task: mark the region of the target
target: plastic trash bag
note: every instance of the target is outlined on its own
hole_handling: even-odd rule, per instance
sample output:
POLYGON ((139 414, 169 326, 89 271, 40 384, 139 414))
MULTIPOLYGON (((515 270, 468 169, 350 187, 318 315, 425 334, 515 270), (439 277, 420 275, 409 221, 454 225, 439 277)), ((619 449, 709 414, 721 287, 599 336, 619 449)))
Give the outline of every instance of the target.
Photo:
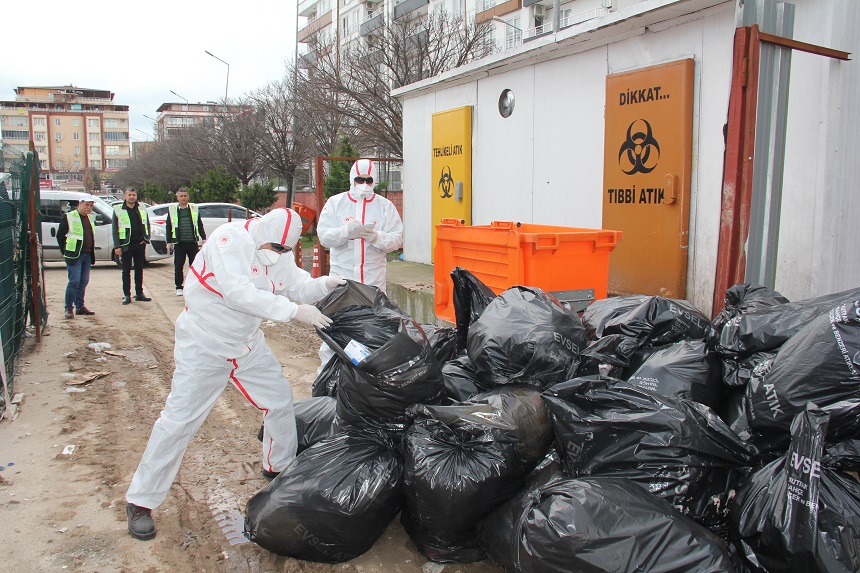
POLYGON ((299 400, 294 403, 294 408, 298 442, 298 448, 297 452, 301 452, 316 443, 337 433, 339 426, 336 414, 336 399, 329 397, 314 397, 306 399, 299 400))
POLYGON ((469 328, 467 348, 469 357, 484 379, 491 384, 527 383, 541 387, 571 378, 579 363, 579 355, 586 343, 585 331, 577 314, 564 308, 540 289, 521 287, 513 287, 492 300, 478 319, 469 328))
POLYGON ((490 385, 481 381, 480 374, 464 351, 461 355, 443 365, 442 372, 447 400, 455 403, 465 401, 480 393, 490 390, 490 385))
POLYGON ((711 322, 707 337, 710 347, 715 348, 720 338, 722 330, 729 321, 737 316, 764 310, 791 302, 779 293, 761 285, 744 283, 731 286, 725 293, 725 305, 723 309, 711 322))
POLYGON ((312 385, 312 397, 336 397, 338 383, 341 378, 343 370, 343 359, 336 355, 329 359, 315 379, 312 385))
POLYGON ((687 301, 654 296, 625 313, 614 317, 605 324, 602 335, 621 334, 637 338, 641 346, 660 346, 686 339, 702 340, 709 325, 709 320, 697 309, 687 301))
POLYGON ((604 336, 604 328, 607 322, 634 309, 651 298, 647 295, 635 294, 595 300, 583 311, 582 320, 589 340, 599 339, 604 336))
POLYGON ((582 352, 580 356, 580 364, 577 372, 578 376, 602 375, 617 378, 626 378, 626 373, 631 364, 631 360, 639 348, 639 342, 636 338, 619 334, 614 334, 602 337, 588 345, 582 352))
POLYGON ((471 562, 485 558, 477 540, 477 525, 487 514, 521 489, 527 475, 544 457, 552 441, 552 429, 538 390, 531 387, 505 386, 477 396, 471 402, 449 406, 415 406, 412 411, 416 419, 405 435, 404 489, 407 502, 400 519, 419 551, 432 560, 439 562, 471 562))
POLYGON ((558 479, 551 475, 532 481, 523 491, 487 517, 479 527, 481 544, 492 559, 506 570, 524 573, 610 572, 615 573, 721 573, 734 571, 726 546, 719 537, 625 479, 604 477, 595 477, 558 479))
POLYGON ((337 414, 343 424, 371 428, 377 428, 393 432, 402 432, 408 425, 406 410, 412 405, 421 403, 436 404, 443 400, 445 393, 441 369, 423 330, 416 322, 407 318, 399 318, 400 328, 396 335, 357 365, 353 365, 339 346, 324 330, 319 332, 324 341, 330 345, 341 358, 341 374, 337 389, 337 414))
POLYGON ((828 439, 835 441, 860 436, 860 300, 841 304, 811 321, 781 346, 776 356, 760 375, 755 375, 746 387, 747 411, 755 442, 761 449, 782 452, 790 441, 789 429, 794 416, 803 411, 809 402, 813 402, 830 414, 828 439))
POLYGON ((455 313, 456 328, 458 335, 458 350, 461 351, 466 349, 469 326, 478 319, 486 307, 496 296, 494 292, 470 272, 460 267, 455 267, 451 274, 453 282, 453 301, 455 313))
POLYGON ((455 328, 446 327, 442 327, 430 324, 421 325, 424 330, 438 363, 442 365, 451 360, 457 355, 457 332, 455 328))
POLYGON ((776 352, 756 352, 748 357, 736 359, 730 358, 722 358, 721 363, 722 376, 724 385, 731 387, 742 387, 747 385, 754 375, 757 369, 762 368, 767 362, 772 360, 776 356, 776 352))
POLYGON ((835 443, 825 444, 825 451, 821 462, 823 466, 833 470, 844 471, 844 472, 851 471, 856 472, 860 471, 860 439, 850 439, 835 443))
POLYGON ((745 357, 757 352, 775 350, 814 319, 826 313, 839 304, 860 300, 860 288, 815 298, 758 309, 731 319, 722 329, 716 351, 726 357, 745 357))
POLYGON ((302 453, 273 481, 249 500, 245 514, 245 535, 252 541, 272 552, 304 560, 329 563, 340 563, 357 557, 371 548, 400 509, 402 502, 401 482, 402 462, 392 443, 382 436, 363 431, 346 431, 316 444, 302 453))
POLYGON ((584 377, 553 386, 543 393, 555 430, 555 445, 566 473, 572 476, 596 475, 628 478, 704 525, 718 530, 726 524, 726 503, 734 486, 752 464, 750 451, 735 433, 707 407, 696 402, 662 397, 622 381, 596 377, 584 377))
POLYGON ((631 384, 656 393, 661 396, 686 399, 701 403, 712 408, 717 408, 721 403, 724 390, 720 380, 720 365, 716 355, 711 353, 704 341, 682 341, 655 350, 626 380, 631 384))
POLYGON ((786 454, 754 473, 740 489, 730 508, 732 535, 749 569, 756 572, 855 573, 860 570, 860 483, 821 465, 828 415, 813 404, 794 418, 791 430, 791 446, 786 454))

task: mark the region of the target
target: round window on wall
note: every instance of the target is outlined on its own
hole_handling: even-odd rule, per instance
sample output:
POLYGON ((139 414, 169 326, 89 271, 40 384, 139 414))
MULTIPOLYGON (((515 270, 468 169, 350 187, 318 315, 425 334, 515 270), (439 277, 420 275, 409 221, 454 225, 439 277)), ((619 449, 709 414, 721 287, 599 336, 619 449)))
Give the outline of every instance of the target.
POLYGON ((500 94, 498 106, 500 115, 505 118, 509 117, 512 113, 515 105, 515 100, 513 91, 509 89, 504 89, 500 94))

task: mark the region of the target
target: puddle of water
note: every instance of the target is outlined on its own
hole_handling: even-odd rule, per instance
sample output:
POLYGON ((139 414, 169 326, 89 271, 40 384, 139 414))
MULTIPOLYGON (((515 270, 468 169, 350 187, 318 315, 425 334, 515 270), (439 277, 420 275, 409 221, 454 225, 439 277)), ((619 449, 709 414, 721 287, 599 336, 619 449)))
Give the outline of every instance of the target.
POLYGON ((219 484, 214 489, 210 489, 208 493, 208 504, 212 514, 231 546, 247 543, 248 539, 243 535, 244 525, 244 516, 238 508, 238 498, 219 484))

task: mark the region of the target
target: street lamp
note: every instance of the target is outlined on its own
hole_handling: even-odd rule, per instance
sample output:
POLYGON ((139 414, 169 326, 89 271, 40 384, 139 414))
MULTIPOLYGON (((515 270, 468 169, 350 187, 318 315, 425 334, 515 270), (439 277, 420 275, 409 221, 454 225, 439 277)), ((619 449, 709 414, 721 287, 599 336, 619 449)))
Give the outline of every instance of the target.
POLYGON ((149 116, 145 114, 141 114, 142 116, 143 117, 151 120, 152 121, 157 123, 158 120, 149 116))
POLYGON ((140 128, 135 128, 135 130, 139 131, 148 137, 150 137, 150 134, 147 133, 142 130, 138 129, 140 128))
POLYGON ((501 23, 510 27, 520 32, 520 33, 524 33, 522 29, 508 22, 497 16, 493 16, 491 19, 494 21, 501 23))
POLYGON ((184 111, 188 112, 189 111, 188 106, 189 104, 188 99, 172 90, 169 90, 172 94, 184 100, 186 104, 186 110, 184 111))
POLYGON ((207 50, 204 50, 206 54, 207 54, 223 63, 227 66, 227 78, 225 86, 225 99, 224 97, 225 108, 227 105, 228 90, 229 82, 229 74, 230 66, 227 62, 216 56, 207 50))

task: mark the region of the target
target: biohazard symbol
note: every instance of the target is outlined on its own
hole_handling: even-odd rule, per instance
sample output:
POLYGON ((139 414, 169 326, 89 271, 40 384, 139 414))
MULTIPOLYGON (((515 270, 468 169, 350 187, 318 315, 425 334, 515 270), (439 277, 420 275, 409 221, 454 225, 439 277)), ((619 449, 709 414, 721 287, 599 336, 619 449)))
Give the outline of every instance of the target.
POLYGON ((660 153, 659 145, 652 133, 652 129, 649 123, 643 119, 639 119, 630 124, 627 131, 626 141, 621 146, 618 158, 622 171, 629 175, 640 173, 649 173, 656 168, 660 153), (629 170, 625 169, 625 165, 629 165, 629 170), (644 124, 643 128, 640 124, 644 124))
POLYGON ((438 185, 441 192, 441 198, 448 198, 452 197, 453 179, 451 174, 451 170, 449 166, 443 166, 441 176, 438 185))

